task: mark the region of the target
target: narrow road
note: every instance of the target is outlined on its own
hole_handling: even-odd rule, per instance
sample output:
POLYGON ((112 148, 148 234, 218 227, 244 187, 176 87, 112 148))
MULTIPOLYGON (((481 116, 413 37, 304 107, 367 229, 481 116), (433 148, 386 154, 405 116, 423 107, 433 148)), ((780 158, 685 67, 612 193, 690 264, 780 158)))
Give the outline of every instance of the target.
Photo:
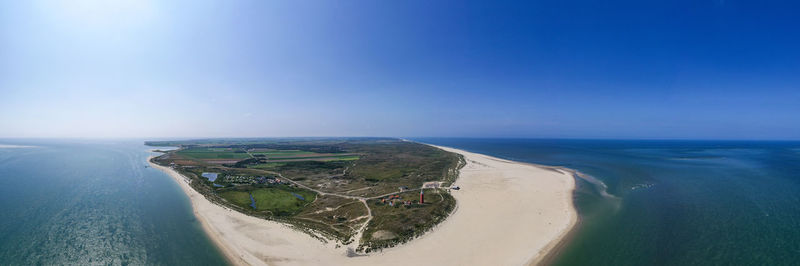
MULTIPOLYGON (((419 188, 404 190, 385 194, 371 197, 364 197, 347 195, 343 194, 325 192, 307 186, 294 180, 285 177, 280 173, 262 170, 261 171, 277 175, 282 179, 299 187, 305 189, 315 192, 322 196, 333 196, 357 200, 363 204, 367 211, 367 218, 359 228, 354 236, 355 240, 348 246, 357 254, 355 251, 359 246, 364 233, 369 223, 373 218, 371 210, 367 202, 368 200, 381 198, 406 192, 416 191, 424 189, 424 184, 419 188)), ((343 174, 348 170, 345 167, 343 174)))
POLYGON ((359 200, 365 200, 376 199, 386 197, 392 195, 399 194, 404 192, 417 191, 423 189, 422 187, 413 189, 404 190, 371 197, 364 197, 341 194, 325 192, 315 189, 311 188, 291 179, 283 177, 279 172, 277 175, 291 183, 296 185, 302 188, 313 191, 321 195, 326 195, 335 196, 352 199, 359 200))
POLYGON ((354 250, 355 250, 360 246, 362 238, 367 226, 372 219, 373 217, 370 209, 366 201, 362 199, 361 202, 363 203, 367 210, 367 219, 357 231, 355 235, 354 234, 355 240, 350 246, 354 250))

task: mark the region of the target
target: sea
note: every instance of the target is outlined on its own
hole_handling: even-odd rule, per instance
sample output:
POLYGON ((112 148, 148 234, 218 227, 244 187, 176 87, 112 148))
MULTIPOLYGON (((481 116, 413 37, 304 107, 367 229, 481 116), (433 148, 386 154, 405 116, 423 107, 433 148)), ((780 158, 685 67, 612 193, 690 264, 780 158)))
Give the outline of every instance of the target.
POLYGON ((463 139, 421 138, 415 140, 523 162, 572 168, 581 172, 573 198, 581 222, 548 262, 554 265, 800 265, 800 142, 735 141, 578 140, 512 139, 463 139))
POLYGON ((189 200, 172 179, 159 170, 148 167, 147 159, 153 147, 144 146, 142 140, 0 140, 0 168, 0 264, 5 265, 221 265, 227 263, 222 254, 206 235, 193 214, 189 200))
MULTIPOLYGON (((581 221, 548 262, 554 265, 800 265, 800 142, 731 141, 577 140, 433 138, 413 138, 417 141, 452 147, 517 161, 572 168, 579 171, 574 199, 581 221)), ((190 202, 173 180, 161 171, 148 167, 147 158, 155 153, 140 140, 0 140, 0 265, 226 265, 221 253, 206 236, 192 213, 190 202)))

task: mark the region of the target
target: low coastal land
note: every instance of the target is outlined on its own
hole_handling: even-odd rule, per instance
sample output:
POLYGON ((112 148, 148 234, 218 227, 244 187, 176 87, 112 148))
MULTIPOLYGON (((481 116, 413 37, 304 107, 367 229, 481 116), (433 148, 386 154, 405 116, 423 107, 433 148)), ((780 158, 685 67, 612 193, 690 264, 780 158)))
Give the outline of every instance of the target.
POLYGON ((0 148, 14 149, 25 148, 34 148, 37 146, 19 145, 1 144, 0 143, 0 148))
POLYGON ((236 139, 192 140, 173 142, 147 142, 152 145, 170 145, 179 147, 150 160, 154 163, 171 168, 183 176, 192 188, 213 203, 247 215, 288 225, 325 242, 333 242, 337 246, 347 248, 349 256, 364 255, 405 243, 424 234, 443 221, 456 208, 456 202, 451 193, 451 186, 465 163, 461 155, 423 144, 387 138, 307 138, 303 139, 236 139))
POLYGON ((458 178, 454 184, 463 189, 451 192, 458 206, 447 219, 425 234, 402 245, 366 255, 348 256, 348 250, 331 241, 325 242, 288 225, 247 215, 213 203, 192 188, 190 180, 171 168, 151 163, 153 167, 164 171, 174 178, 191 200, 194 212, 206 232, 235 265, 406 265, 410 264, 427 265, 455 264, 460 265, 516 265, 537 263, 564 238, 578 220, 572 201, 572 194, 575 184, 573 173, 567 169, 544 167, 510 161, 450 148, 437 147, 446 151, 461 154, 466 163, 460 170, 458 178))

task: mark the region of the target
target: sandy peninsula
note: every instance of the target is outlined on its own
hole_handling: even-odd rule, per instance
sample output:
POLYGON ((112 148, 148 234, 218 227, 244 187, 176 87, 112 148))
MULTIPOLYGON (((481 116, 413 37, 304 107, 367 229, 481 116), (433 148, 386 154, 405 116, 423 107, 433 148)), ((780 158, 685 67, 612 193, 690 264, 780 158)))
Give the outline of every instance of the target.
POLYGON ((456 185, 462 188, 452 193, 457 201, 457 207, 453 214, 432 231, 403 245, 366 256, 346 257, 346 248, 337 248, 334 243, 324 243, 304 233, 299 232, 286 225, 249 216, 212 203, 190 187, 187 180, 172 169, 152 164, 155 168, 163 170, 176 180, 190 199, 196 216, 209 236, 233 263, 239 265, 515 265, 536 264, 565 237, 577 221, 577 214, 573 207, 572 198, 575 182, 573 175, 569 170, 531 165, 445 147, 438 148, 461 154, 465 157, 467 163, 461 170, 456 185))

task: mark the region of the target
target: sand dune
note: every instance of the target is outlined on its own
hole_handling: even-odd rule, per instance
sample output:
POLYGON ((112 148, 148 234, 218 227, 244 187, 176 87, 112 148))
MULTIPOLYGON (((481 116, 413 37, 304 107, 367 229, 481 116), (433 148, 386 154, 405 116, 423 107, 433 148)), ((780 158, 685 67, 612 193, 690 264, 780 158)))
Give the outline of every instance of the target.
POLYGON ((361 257, 347 257, 345 248, 336 248, 334 243, 324 243, 306 234, 296 231, 285 225, 248 216, 211 203, 190 187, 185 179, 172 169, 155 165, 153 166, 166 172, 178 182, 183 190, 190 197, 195 214, 209 235, 235 264, 248 265, 519 265, 536 263, 566 235, 576 222, 577 216, 572 203, 572 192, 575 180, 570 172, 555 168, 544 168, 450 148, 439 148, 464 155, 467 163, 461 171, 456 184, 463 189, 452 192, 457 201, 457 208, 452 215, 434 230, 404 245, 361 257))

